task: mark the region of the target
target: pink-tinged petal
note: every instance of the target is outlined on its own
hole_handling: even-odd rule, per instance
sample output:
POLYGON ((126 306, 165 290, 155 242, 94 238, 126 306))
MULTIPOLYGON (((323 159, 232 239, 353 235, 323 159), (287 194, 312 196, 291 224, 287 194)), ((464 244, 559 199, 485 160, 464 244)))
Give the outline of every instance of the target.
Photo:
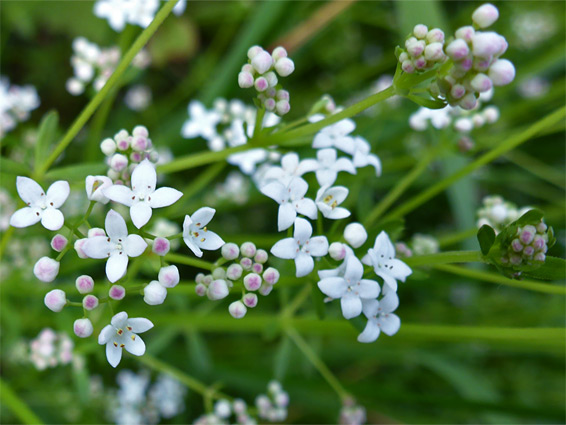
POLYGON ((347 260, 346 272, 344 276, 346 280, 350 285, 355 284, 360 281, 363 275, 364 271, 362 263, 360 262, 358 258, 354 256, 350 256, 347 260))
POLYGON ((202 257, 204 255, 203 254, 200 248, 193 242, 193 238, 191 237, 184 237, 183 239, 186 244, 191 251, 198 257, 202 257))
POLYGON ((301 245, 305 244, 306 241, 309 240, 312 234, 312 227, 310 223, 306 220, 302 218, 298 218, 295 220, 294 235, 294 239, 301 245))
POLYGON ((107 343, 106 348, 106 353, 107 359, 110 365, 115 368, 120 362, 122 355, 122 348, 119 347, 121 346, 116 347, 112 341, 111 341, 107 343))
POLYGON ((43 212, 41 219, 41 224, 47 229, 53 231, 59 230, 63 226, 64 222, 64 216, 60 210, 53 208, 46 208, 43 212))
POLYGON ((307 275, 313 271, 314 265, 314 261, 311 256, 303 252, 299 252, 295 258, 296 273, 296 277, 302 277, 307 275))
POLYGON ((114 244, 110 243, 106 236, 97 236, 86 239, 82 247, 82 251, 90 258, 97 259, 108 258, 111 252, 114 248, 114 244))
POLYGON ((101 331, 98 338, 98 343, 101 345, 108 343, 109 340, 115 335, 116 331, 114 327, 110 325, 106 325, 101 331))
POLYGON ((103 189, 103 193, 105 197, 115 202, 131 207, 133 204, 135 195, 133 191, 129 188, 124 185, 113 185, 105 189, 103 189))
POLYGON ((332 169, 328 168, 322 168, 316 171, 316 176, 318 183, 322 186, 328 186, 333 184, 336 180, 338 175, 336 171, 332 169))
POLYGON ((158 189, 153 193, 152 193, 148 199, 152 208, 158 208, 170 206, 178 200, 179 200, 183 193, 175 189, 167 187, 163 187, 158 189))
POLYGON ((316 257, 320 257, 324 256, 328 253, 329 245, 327 238, 324 236, 317 236, 309 239, 307 244, 305 245, 305 249, 308 245, 308 250, 310 255, 316 257))
POLYGON ((341 307, 344 318, 349 319, 356 317, 360 315, 362 311, 362 303, 359 297, 351 293, 346 293, 341 299, 341 307))
POLYGON ((362 299, 362 310, 364 314, 368 319, 373 317, 377 315, 380 303, 375 299, 362 299))
POLYGON ((316 205, 312 199, 304 198, 293 202, 295 208, 297 212, 310 218, 314 220, 317 218, 317 209, 316 205))
POLYGON ((41 210, 38 208, 25 207, 18 210, 11 216, 10 221, 10 225, 17 228, 21 228, 30 226, 35 224, 41 220, 41 210))
POLYGON ((131 206, 130 211, 130 215, 133 223, 138 229, 145 225, 150 219, 152 215, 152 209, 147 202, 139 202, 131 206))
POLYGON ((392 290, 396 292, 398 287, 397 281, 387 272, 380 269, 375 269, 376 274, 381 277, 384 281, 392 290))
POLYGON ((312 145, 312 147, 316 149, 323 148, 328 148, 332 146, 332 140, 326 132, 322 131, 315 135, 312 145))
POLYGON ((396 310, 399 304, 399 299, 397 294, 393 292, 390 292, 385 296, 381 299, 379 307, 380 309, 380 313, 390 313, 396 310))
MULTIPOLYGON (((337 219, 342 219, 350 216, 352 214, 346 209, 341 207, 337 207, 333 209, 325 216, 327 218, 336 220, 337 219)), ((324 211, 323 214, 324 216, 324 211)))
POLYGON ((137 334, 138 333, 142 333, 154 327, 154 324, 149 320, 145 318, 132 318, 127 320, 127 325, 132 328, 131 331, 137 334))
POLYGON ((140 255, 144 252, 147 247, 146 241, 140 236, 135 234, 130 234, 123 243, 124 249, 126 254, 130 257, 136 257, 140 255))
POLYGON ((401 323, 400 319, 397 315, 393 314, 386 314, 378 317, 377 322, 383 332, 388 335, 391 336, 398 332, 401 323))
POLYGON ((122 216, 114 210, 110 210, 107 214, 105 221, 105 228, 107 233, 109 237, 115 240, 122 238, 126 238, 128 234, 126 223, 122 216))
POLYGON ((116 329, 122 329, 126 327, 127 325, 126 321, 128 320, 128 316, 126 312, 125 311, 115 314, 111 320, 111 322, 112 326, 116 329))
POLYGON ((278 231, 282 231, 288 229, 295 221, 297 214, 295 209, 293 205, 288 202, 284 202, 286 203, 281 204, 278 210, 278 231))
POLYGON ((220 236, 213 232, 207 230, 199 234, 198 240, 198 244, 200 248, 207 250, 216 250, 222 247, 225 243, 220 236))
POLYGON ((46 195, 46 202, 48 207, 58 208, 61 207, 68 197, 70 193, 70 187, 68 181, 55 181, 48 189, 46 195))
POLYGON ((308 185, 305 180, 299 177, 294 177, 291 181, 288 186, 287 191, 289 194, 289 199, 294 200, 298 200, 304 197, 308 189, 308 185))
POLYGON ((380 292, 380 287, 377 282, 372 280, 362 279, 358 287, 359 297, 367 299, 376 299, 380 292))
POLYGON ((287 200, 289 196, 284 185, 280 181, 276 181, 267 184, 261 187, 260 192, 280 204, 287 200))
POLYGON ((357 340, 362 343, 370 343, 376 341, 379 336, 380 332, 380 328, 378 327, 377 322, 373 319, 369 319, 362 333, 358 336, 357 340))
POLYGON ((43 190, 40 185, 33 180, 27 177, 19 176, 17 178, 16 185, 18 193, 22 200, 27 204, 31 204, 32 207, 35 203, 41 201, 45 194, 43 190))
POLYGON ((131 180, 132 186, 132 190, 137 194, 142 194, 147 195, 152 193, 155 191, 156 183, 157 178, 155 168, 152 164, 148 159, 144 159, 140 164, 135 167, 132 173, 131 180))
POLYGON ((296 257, 299 247, 294 238, 287 238, 282 240, 281 240, 274 244, 270 251, 273 255, 279 258, 284 259, 293 259, 296 257))
POLYGON ((300 162, 297 169, 296 173, 294 173, 298 176, 301 176, 306 173, 315 171, 319 168, 319 164, 317 160, 313 159, 305 159, 300 162))
POLYGON ((341 298, 345 294, 347 289, 347 285, 345 281, 342 277, 327 277, 318 282, 318 286, 321 291, 326 295, 332 298, 337 299, 341 298))
POLYGON ((125 339, 124 338, 125 349, 132 354, 136 356, 140 356, 144 354, 146 349, 145 343, 143 342, 142 338, 134 334, 130 334, 132 335, 127 335, 125 339))
POLYGON ((292 152, 287 154, 282 157, 281 162, 282 167, 285 172, 289 174, 294 174, 299 164, 299 156, 295 153, 292 152))
POLYGON ((114 252, 108 259, 106 266, 106 273, 108 280, 112 283, 116 282, 125 275, 127 269, 128 261, 128 257, 125 252, 121 251, 119 252, 114 252))
POLYGON ((333 168, 337 171, 343 171, 347 172, 351 174, 356 174, 356 170, 352 161, 346 158, 339 158, 336 162, 333 168))
POLYGON ((394 259, 387 262, 387 265, 394 267, 390 269, 391 275, 397 280, 404 282, 406 279, 412 272, 411 268, 402 261, 397 259, 394 259))
POLYGON ((196 225, 197 228, 202 228, 208 224, 212 219, 215 213, 215 209, 208 207, 202 207, 195 212, 191 217, 192 222, 196 225))

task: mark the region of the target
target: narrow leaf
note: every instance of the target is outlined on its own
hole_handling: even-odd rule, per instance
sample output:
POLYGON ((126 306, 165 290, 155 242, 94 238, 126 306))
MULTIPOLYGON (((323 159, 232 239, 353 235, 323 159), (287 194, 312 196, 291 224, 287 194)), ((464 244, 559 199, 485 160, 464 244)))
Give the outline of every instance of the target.
POLYGON ((495 241, 496 235, 494 229, 488 225, 484 225, 478 230, 477 237, 478 241, 483 255, 488 255, 489 252, 495 241))
POLYGON ((44 115, 41 121, 39 128, 37 140, 35 146, 35 161, 34 165, 36 170, 42 165, 47 156, 50 146, 55 142, 58 126, 59 117, 57 112, 53 110, 44 115))
POLYGON ((557 257, 547 256, 543 265, 536 269, 531 271, 525 272, 523 274, 530 277, 545 280, 549 280, 564 281, 566 278, 566 260, 557 257))

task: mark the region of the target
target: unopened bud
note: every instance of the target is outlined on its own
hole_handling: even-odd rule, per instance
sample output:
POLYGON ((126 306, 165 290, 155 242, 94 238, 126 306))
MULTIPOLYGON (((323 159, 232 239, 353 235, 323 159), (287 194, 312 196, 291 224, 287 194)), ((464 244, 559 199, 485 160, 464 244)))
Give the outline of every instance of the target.
POLYGON ((116 300, 120 300, 124 298, 126 294, 126 291, 124 287, 120 285, 114 285, 110 288, 109 293, 109 297, 112 299, 116 300))
POLYGON ((93 295, 88 295, 83 298, 83 302, 82 303, 84 308, 89 311, 94 309, 99 306, 99 301, 97 297, 93 295))
POLYGON ((159 305, 163 303, 166 298, 167 294, 167 289, 159 282, 154 280, 144 287, 144 301, 149 305, 159 305))
POLYGON ((226 273, 226 277, 231 280, 238 280, 241 276, 243 272, 243 267, 238 264, 231 264, 227 269, 226 273))
POLYGON ((434 28, 427 33, 426 38, 427 42, 430 43, 436 43, 434 42, 444 43, 445 38, 445 34, 442 30, 438 28, 434 28))
POLYGON ((408 59, 404 61, 403 61, 401 66, 403 71, 407 73, 412 73, 415 71, 415 67, 412 61, 408 59))
POLYGON ((142 152, 147 150, 149 146, 148 140, 146 137, 136 136, 135 138, 134 136, 131 145, 132 149, 137 152, 142 152))
POLYGON ((499 15, 498 9, 493 5, 488 3, 483 5, 479 7, 473 12, 472 17, 473 22, 480 28, 486 28, 492 25, 498 19, 499 15))
MULTIPOLYGON (((264 76, 268 83, 269 88, 273 88, 277 85, 278 81, 276 74, 272 71, 269 72, 264 75, 264 76)), ((269 95, 275 95, 275 93, 271 94, 269 95)))
POLYGON ((236 301, 232 303, 231 303, 229 307, 229 312, 231 316, 237 319, 243 318, 246 314, 247 313, 247 309, 245 305, 240 301, 236 301))
POLYGON ((452 59, 456 61, 466 58, 469 53, 469 48, 467 43, 463 39, 457 38, 449 44, 446 48, 446 54, 452 59))
POLYGON ((204 283, 204 281, 205 275, 202 273, 198 273, 195 278, 195 281, 197 284, 204 283))
POLYGON ((197 295, 202 297, 202 296, 206 295, 207 289, 207 288, 204 284, 200 283, 198 283, 195 288, 195 291, 197 295))
POLYGON ((239 87, 244 88, 249 88, 253 86, 254 84, 254 78, 252 74, 248 72, 243 71, 238 74, 238 83, 239 87))
POLYGON ((466 110, 471 110, 475 108, 477 104, 477 99, 473 93, 468 93, 459 101, 458 105, 462 108, 466 110))
POLYGON ((168 239, 161 237, 156 237, 153 243, 152 250, 155 254, 156 254, 160 256, 165 256, 170 250, 170 242, 168 239))
POLYGON ((520 229, 520 234, 519 238, 522 243, 526 245, 530 244, 534 239, 536 234, 536 228, 531 225, 527 225, 520 229))
POLYGON ((425 57, 427 61, 435 61, 433 62, 444 60, 445 56, 442 43, 438 42, 433 42, 435 43, 428 44, 425 49, 425 57))
POLYGON ((414 28, 413 30, 413 34, 416 38, 420 39, 424 39, 427 35, 428 31, 428 27, 425 25, 421 24, 417 24, 414 28))
POLYGON ((263 271, 263 265, 259 263, 253 263, 252 267, 252 271, 257 274, 261 274, 263 271))
POLYGON ((65 305, 67 301, 65 292, 59 289, 56 289, 49 292, 45 295, 44 302, 49 309, 54 312, 60 312, 65 305))
POLYGON ((255 244, 251 242, 245 242, 241 245, 240 250, 242 256, 246 257, 251 258, 255 255, 257 250, 255 244))
POLYGON ((227 243, 222 246, 221 250, 221 254, 224 259, 229 260, 233 260, 237 258, 238 258, 240 251, 237 245, 233 243, 227 243))
POLYGON ((101 150, 105 156, 110 156, 114 154, 117 148, 116 144, 114 140, 110 138, 107 138, 102 141, 100 145, 101 150))
POLYGON ((255 87, 257 91, 262 92, 266 90, 269 86, 267 79, 263 77, 259 77, 255 80, 254 84, 254 88, 255 87))
POLYGON ((59 271, 60 263, 54 259, 44 256, 39 259, 34 266, 33 272, 36 277, 40 280, 44 282, 52 282, 57 276, 59 271))
POLYGON ((73 330, 76 336, 82 338, 86 338, 92 335, 93 331, 93 326, 91 321, 87 318, 76 319, 73 325, 73 330))
POLYGON ((278 59, 275 63, 275 69, 278 74, 282 77, 286 77, 290 75, 294 71, 295 67, 294 62, 290 59, 286 57, 278 59))
POLYGON ((244 295, 242 300, 246 307, 251 308, 252 308, 256 307, 258 302, 258 298, 256 294, 254 293, 248 293, 244 295))
POLYGON ((76 251, 79 258, 84 259, 89 258, 83 250, 83 246, 87 240, 87 238, 83 238, 76 241, 75 240, 74 247, 75 251, 76 251))
POLYGON ((492 64, 489 68, 488 74, 492 81, 494 86, 503 86, 508 84, 514 80, 515 74, 515 69, 513 64, 509 61, 505 59, 499 59, 492 64))
POLYGON ((67 238, 61 234, 57 234, 52 238, 51 242, 51 246, 55 251, 60 252, 65 248, 68 242, 67 238))
POLYGON ((93 278, 87 275, 80 275, 76 280, 76 287, 79 293, 84 294, 91 293, 94 287, 94 282, 93 278))
POLYGON ((277 283, 280 277, 280 274, 278 270, 272 267, 268 267, 264 272, 262 276, 265 282, 270 285, 273 285, 277 283))
POLYGON ((254 255, 254 260, 258 263, 262 264, 266 263, 268 259, 268 252, 262 249, 258 249, 260 250, 257 250, 255 256, 254 255))
POLYGON ((288 100, 278 100, 275 105, 275 109, 278 115, 283 115, 287 114, 290 110, 290 104, 288 100))
POLYGON ((337 242, 335 242, 330 245, 329 250, 329 254, 332 259, 339 261, 344 259, 346 255, 347 251, 346 252, 346 247, 343 243, 337 242))
POLYGON ((278 61, 277 60, 288 56, 288 54, 285 48, 281 46, 279 46, 274 49, 272 53, 272 57, 274 61, 278 61))
POLYGON ((262 283, 262 281, 261 276, 255 273, 250 273, 244 277, 243 282, 246 289, 250 291, 255 291, 259 289, 262 283))
POLYGON ((259 46, 255 45, 256 46, 253 46, 248 49, 247 55, 250 60, 254 60, 252 59, 258 54, 264 50, 259 46))
POLYGON ((115 153, 112 157, 110 161, 110 167, 114 170, 118 172, 122 171, 127 167, 128 163, 128 158, 125 156, 121 154, 115 153))
POLYGON ((255 55, 251 60, 251 63, 254 68, 259 74, 263 74, 269 70, 273 64, 273 60, 270 54, 263 50, 255 55))
POLYGON ((253 263, 253 261, 249 258, 243 258, 240 260, 240 264, 244 270, 251 270, 253 263))
POLYGON ((523 246, 520 241, 519 239, 514 239, 511 243, 511 248, 516 252, 520 252, 523 250, 523 246))
POLYGON ((471 81, 470 84, 472 88, 476 91, 481 93, 484 92, 488 91, 492 88, 493 84, 491 79, 486 75, 482 73, 478 73, 471 81))
POLYGON ((138 137, 142 137, 147 139, 149 137, 149 133, 147 128, 145 126, 139 125, 133 128, 132 135, 138 137))
POLYGON ((263 283, 260 288, 258 292, 263 296, 266 296, 270 294, 273 289, 273 285, 268 283, 263 283))
POLYGON ((176 286, 180 280, 179 269, 175 265, 171 265, 166 267, 162 267, 159 271, 158 276, 158 282, 166 288, 172 288, 176 286))
POLYGON ((212 281, 208 287, 207 291, 207 295, 210 300, 219 300, 225 298, 229 293, 229 289, 225 280, 218 279, 213 281, 212 281))
POLYGON ((344 233, 344 238, 353 248, 357 248, 363 245, 367 239, 368 235, 363 225, 359 223, 351 223, 346 226, 344 233))

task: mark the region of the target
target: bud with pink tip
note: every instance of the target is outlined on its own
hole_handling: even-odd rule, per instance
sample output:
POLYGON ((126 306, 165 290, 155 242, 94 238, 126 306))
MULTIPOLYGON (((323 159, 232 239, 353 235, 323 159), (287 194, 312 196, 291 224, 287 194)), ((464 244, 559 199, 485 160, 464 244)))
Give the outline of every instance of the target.
POLYGON ((143 291, 144 293, 144 301, 149 305, 159 305, 163 303, 166 298, 167 294, 167 289, 159 282, 154 280, 150 282, 147 286, 145 286, 143 291))
POLYGON ((87 318, 76 319, 73 325, 73 330, 76 336, 82 338, 86 338, 92 335, 93 331, 93 326, 91 321, 87 318))
POLYGON ((289 58, 285 57, 285 58, 278 59, 275 63, 275 69, 278 74, 282 77, 286 77, 293 73, 295 68, 294 62, 289 58))
POLYGON ((429 43, 436 43, 434 42, 444 43, 445 39, 445 35, 443 31, 442 30, 438 28, 434 28, 427 33, 426 37, 426 41, 429 43))
POLYGON ((232 243, 227 243, 222 246, 221 250, 221 254, 224 259, 229 260, 233 260, 239 257, 239 252, 240 252, 239 248, 236 244, 232 243))
POLYGON ((266 90, 269 86, 267 79, 263 77, 259 77, 255 80, 254 84, 254 88, 255 87, 257 91, 262 92, 266 90))
POLYGON ((33 272, 36 277, 40 280, 44 282, 52 282, 57 276, 59 271, 60 263, 54 259, 44 256, 37 261, 34 267, 33 272))
POLYGON ((330 245, 329 250, 329 254, 331 258, 337 261, 343 260, 346 256, 347 252, 345 244, 339 242, 335 242, 330 245))
POLYGON ((424 55, 426 60, 434 62, 444 60, 445 56, 442 43, 438 42, 433 42, 435 43, 428 44, 425 49, 424 55))
POLYGON ((124 298, 126 294, 126 291, 124 287, 120 285, 115 284, 110 288, 109 293, 109 297, 112 299, 116 300, 120 300, 124 298))
POLYGON ((262 249, 258 249, 254 257, 255 262, 258 263, 263 264, 267 262, 268 258, 268 254, 266 251, 262 249))
POLYGON ((479 7, 473 12, 472 17, 473 22, 480 28, 486 28, 492 25, 498 19, 499 15, 498 9, 493 5, 488 3, 479 7))
POLYGON ((523 246, 520 241, 519 239, 514 239, 511 243, 511 248, 516 252, 520 252, 523 250, 523 246))
POLYGON ((243 258, 240 260, 240 264, 244 270, 251 270, 253 263, 253 261, 249 258, 243 258))
POLYGON ((158 278, 159 282, 166 288, 172 288, 176 286, 180 280, 179 269, 175 265, 171 265, 166 267, 162 267, 159 271, 158 278))
POLYGON ((229 289, 225 280, 218 279, 213 281, 212 281, 208 287, 207 291, 207 295, 210 300, 219 300, 227 297, 229 293, 229 289))
POLYGON ((204 284, 200 283, 198 283, 195 287, 195 292, 197 295, 202 297, 202 296, 206 295, 207 289, 207 288, 204 284))
MULTIPOLYGON (((277 85, 278 81, 276 74, 272 71, 269 72, 264 75, 264 76, 268 83, 269 88, 273 88, 277 85)), ((275 95, 275 92, 271 93, 273 94, 270 93, 270 95, 275 95)))
POLYGON ((91 293, 94 287, 94 281, 91 276, 85 275, 80 275, 76 280, 76 287, 79 293, 84 294, 86 294, 91 293))
POLYGON ((424 39, 427 35, 428 31, 428 27, 426 25, 420 24, 418 24, 414 27, 413 32, 414 36, 419 39, 424 39))
POLYGON ((259 46, 255 45, 256 46, 253 46, 248 49, 247 55, 250 60, 254 60, 252 59, 258 54, 264 50, 259 46))
POLYGON ((290 110, 290 104, 288 100, 280 100, 275 103, 275 109, 278 115, 282 116, 283 115, 287 114, 290 110))
POLYGON ((270 294, 273 289, 273 285, 268 283, 263 283, 260 288, 258 292, 263 296, 266 296, 270 294))
POLYGON ((237 319, 241 319, 242 318, 246 315, 247 311, 247 309, 245 305, 240 301, 236 301, 232 303, 231 303, 228 310, 231 316, 237 319))
POLYGON ((530 246, 526 246, 523 251, 523 255, 527 257, 531 257, 534 255, 535 251, 534 247, 530 246))
POLYGON ((403 60, 401 67, 404 72, 408 73, 412 73, 415 71, 415 67, 412 61, 408 59, 404 61, 403 60))
POLYGON ((356 223, 351 223, 347 225, 344 231, 344 238, 353 248, 357 248, 363 245, 367 239, 368 235, 363 225, 359 223, 355 222, 356 223))
POLYGON ((238 74, 238 85, 242 88, 249 88, 253 86, 254 86, 254 78, 252 74, 248 72, 242 71, 238 74))
POLYGON ((68 242, 67 238, 61 234, 57 234, 52 238, 51 242, 51 246, 55 251, 60 252, 65 248, 68 242))
POLYGON ((83 302, 82 303, 84 308, 89 311, 94 309, 99 306, 99 301, 97 297, 93 295, 88 295, 83 298, 83 302))
POLYGON ((84 239, 78 239, 74 244, 74 248, 79 258, 84 259, 89 258, 83 250, 83 247, 85 243, 87 240, 87 238, 82 238, 84 239))
POLYGON ((280 277, 280 274, 278 270, 272 267, 268 267, 264 272, 262 276, 266 283, 270 284, 268 285, 273 285, 277 283, 280 277))
POLYGON ((273 59, 269 53, 262 49, 262 50, 255 55, 251 60, 251 64, 256 71, 260 74, 263 74, 268 71, 271 67, 273 63, 273 59))
POLYGON ((478 56, 484 58, 488 58, 500 53, 503 47, 506 43, 505 39, 500 35, 494 32, 476 32, 472 39, 473 52, 474 56, 478 56))
POLYGON ((105 156, 110 156, 114 154, 117 148, 115 141, 111 138, 107 138, 102 141, 100 145, 101 150, 105 156))
POLYGON ((466 110, 471 110, 475 108, 477 104, 477 99, 474 94, 475 93, 468 93, 459 101, 458 105, 462 108, 466 110))
POLYGON ((534 239, 536 234, 536 228, 531 225, 527 225, 520 229, 520 234, 519 238, 522 243, 526 245, 530 244, 534 239))
POLYGON ((231 264, 227 269, 226 274, 227 278, 231 280, 238 280, 241 276, 243 272, 243 267, 238 264, 231 264))
POLYGON ((245 242, 241 245, 240 250, 242 256, 246 257, 251 258, 255 255, 257 250, 255 244, 252 242, 245 242))
POLYGON ((263 104, 266 109, 267 110, 271 112, 275 110, 276 104, 276 103, 275 99, 271 98, 266 98, 268 99, 264 99, 263 104))
POLYGON ((114 170, 118 172, 122 171, 127 167, 128 163, 128 158, 124 155, 116 153, 112 157, 110 161, 110 167, 114 170))
POLYGON ((416 41, 416 40, 406 44, 407 51, 411 57, 415 58, 421 56, 424 52, 426 45, 426 43, 422 40, 416 41))
MULTIPOLYGON (((145 151, 149 148, 148 138, 140 136, 134 136, 131 145, 132 149, 138 153, 145 151)), ((139 160, 136 162, 140 162, 139 160)))
POLYGON ((254 263, 252 266, 252 271, 257 274, 261 274, 263 271, 263 265, 259 263, 254 263))
POLYGON ((466 58, 469 53, 469 48, 467 43, 462 39, 456 39, 450 43, 446 48, 446 54, 452 59, 457 61, 466 58))
POLYGON ((246 289, 250 291, 254 291, 259 289, 262 283, 262 281, 261 276, 255 273, 250 273, 244 277, 243 282, 246 289))
POLYGON ((96 227, 89 229, 87 234, 88 238, 92 238, 98 236, 106 236, 105 230, 101 228, 97 228, 96 227))
POLYGON ((60 312, 67 303, 66 296, 65 292, 59 289, 54 290, 50 291, 45 295, 44 302, 49 309, 54 312, 60 312))
POLYGON ((272 55, 273 60, 276 61, 280 59, 288 56, 288 54, 285 48, 281 46, 280 46, 278 47, 277 47, 273 50, 272 55))
POLYGON ((481 73, 479 73, 471 80, 470 84, 473 89, 477 92, 483 93, 489 91, 493 86, 492 80, 485 74, 481 73))
POLYGON ((471 42, 475 34, 475 29, 471 26, 464 26, 455 31, 455 38, 463 40, 467 42, 471 42))
POLYGON ((246 293, 243 297, 242 302, 243 300, 244 305, 249 308, 253 308, 257 306, 258 300, 258 296, 254 293, 246 293))
POLYGON ((538 225, 537 223, 536 229, 538 233, 545 233, 547 231, 548 227, 545 223, 541 221, 538 225))
POLYGON ((152 250, 155 254, 156 254, 160 256, 165 256, 170 250, 170 242, 168 239, 161 237, 156 237, 153 243, 152 250))
POLYGON ((460 99, 466 94, 466 90, 464 86, 460 84, 456 84, 451 88, 450 92, 451 96, 455 99, 460 99))
POLYGON ((545 258, 546 258, 545 254, 541 252, 539 252, 534 256, 534 260, 538 262, 545 262, 545 258))
POLYGON ((492 64, 489 68, 488 75, 493 80, 493 85, 498 86, 503 86, 508 84, 514 80, 515 74, 515 69, 513 64, 509 61, 505 59, 499 59, 492 64))

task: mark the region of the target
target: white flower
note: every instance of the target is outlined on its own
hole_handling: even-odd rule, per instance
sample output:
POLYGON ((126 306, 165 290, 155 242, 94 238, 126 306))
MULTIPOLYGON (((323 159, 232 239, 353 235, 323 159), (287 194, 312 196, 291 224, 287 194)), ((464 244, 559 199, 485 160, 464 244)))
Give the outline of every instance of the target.
POLYGON ((191 118, 185 122, 181 131, 182 137, 189 138, 202 137, 205 139, 210 140, 217 134, 216 127, 221 120, 222 117, 220 113, 215 110, 207 111, 203 104, 198 101, 191 101, 188 107, 188 111, 191 118))
POLYGON ((241 172, 247 175, 251 175, 255 172, 257 164, 266 160, 268 156, 268 151, 264 149, 260 148, 255 148, 240 153, 236 153, 231 155, 227 158, 227 162, 240 168, 241 172))
POLYGON ((317 152, 318 167, 316 170, 316 175, 318 183, 322 186, 327 185, 332 185, 336 180, 339 171, 345 171, 351 174, 356 174, 356 170, 351 160, 343 157, 337 159, 337 153, 335 149, 329 148, 327 149, 322 149, 317 152))
POLYGON ((30 178, 18 176, 16 183, 18 193, 27 206, 16 211, 10 218, 10 225, 20 228, 32 225, 40 221, 43 226, 49 230, 55 231, 60 229, 64 223, 64 216, 58 209, 63 205, 70 193, 70 188, 68 182, 64 181, 55 181, 48 189, 46 194, 40 185, 30 178))
POLYGON ((115 368, 120 362, 122 354, 122 348, 124 348, 133 355, 140 356, 145 353, 145 342, 136 334, 145 332, 153 327, 153 323, 145 318, 128 318, 127 312, 120 312, 113 317, 110 325, 105 326, 102 330, 99 335, 98 341, 100 345, 106 344, 106 353, 108 361, 115 368))
POLYGON ((378 282, 372 280, 362 279, 364 272, 363 265, 354 255, 347 257, 344 276, 327 277, 318 282, 319 289, 326 295, 334 299, 340 299, 343 316, 348 319, 358 316, 362 311, 362 299, 371 299, 375 298, 379 295, 380 289, 378 282))
POLYGON ((167 187, 163 187, 156 190, 156 185, 157 175, 154 167, 148 159, 144 159, 134 170, 131 177, 132 189, 124 185, 114 185, 104 190, 104 195, 111 200, 130 207, 130 213, 132 221, 137 228, 140 228, 148 222, 152 215, 152 208, 159 208, 169 206, 176 202, 183 194, 179 191, 175 189, 167 187))
POLYGON ((98 0, 94 6, 94 14, 100 18, 107 19, 111 28, 118 32, 122 31, 126 24, 129 4, 123 0, 98 0))
POLYGON ((386 284, 395 291, 397 290, 397 280, 404 282, 407 277, 413 272, 404 262, 395 258, 395 249, 388 236, 383 230, 376 238, 374 248, 370 248, 367 254, 361 259, 364 264, 373 266, 376 274, 382 278, 386 284))
POLYGON ((358 342, 369 343, 374 341, 378 338, 381 331, 390 336, 394 335, 400 329, 400 319, 397 315, 392 313, 399 306, 399 300, 396 292, 390 292, 380 300, 363 300, 363 312, 368 320, 366 327, 358 337, 358 342))
POLYGON ((203 207, 196 211, 192 216, 186 215, 183 225, 183 238, 186 244, 196 256, 201 257, 203 254, 201 249, 208 250, 216 250, 220 248, 224 245, 224 241, 215 233, 208 230, 206 226, 211 220, 215 213, 215 209, 207 207, 203 207))
POLYGON ((111 186, 112 186, 112 181, 109 177, 105 176, 92 176, 88 175, 85 180, 85 187, 88 199, 92 201, 96 201, 105 204, 109 203, 109 199, 104 195, 103 191, 111 186))
POLYGON ((373 165, 376 171, 376 176, 381 176, 381 163, 379 159, 375 154, 371 154, 371 148, 368 142, 364 139, 358 136, 354 138, 355 147, 355 151, 353 155, 353 163, 356 168, 361 168, 369 165, 373 165))
POLYGON ((346 209, 342 207, 338 207, 346 198, 349 192, 346 187, 340 186, 331 187, 328 185, 324 185, 318 190, 316 200, 316 205, 323 215, 325 217, 331 219, 340 219, 348 217, 351 213, 346 209))
POLYGON ((355 128, 355 123, 350 119, 345 119, 324 128, 315 135, 312 146, 314 148, 328 148, 333 147, 353 155, 355 147, 353 138, 349 135, 355 128))
POLYGON ((313 200, 304 197, 308 189, 308 185, 300 176, 292 179, 290 183, 286 185, 279 181, 274 181, 265 185, 260 189, 263 194, 271 198, 280 204, 278 215, 278 230, 281 231, 287 229, 294 223, 298 213, 302 214, 312 219, 316 219, 317 215, 317 209, 313 200))
POLYGON ((314 269, 314 261, 312 257, 321 257, 326 255, 328 251, 328 242, 326 236, 317 236, 311 238, 312 232, 312 226, 308 221, 302 218, 295 219, 294 237, 288 238, 278 241, 271 249, 271 253, 279 258, 286 259, 294 259, 296 267, 296 276, 300 277, 308 275, 314 269))
POLYGON ((105 228, 108 236, 99 236, 89 237, 84 243, 82 249, 87 256, 91 258, 98 259, 108 258, 106 266, 106 274, 110 282, 114 283, 126 274, 129 257, 136 257, 142 254, 148 245, 140 235, 128 235, 126 224, 121 215, 114 210, 110 210, 107 214, 105 221, 105 228))
POLYGON ((263 177, 265 181, 273 179, 282 181, 282 183, 287 184, 295 177, 299 177, 308 172, 316 171, 318 169, 319 165, 315 159, 307 159, 300 161, 299 157, 296 153, 292 152, 285 155, 281 158, 281 167, 275 166, 269 168, 263 177))

